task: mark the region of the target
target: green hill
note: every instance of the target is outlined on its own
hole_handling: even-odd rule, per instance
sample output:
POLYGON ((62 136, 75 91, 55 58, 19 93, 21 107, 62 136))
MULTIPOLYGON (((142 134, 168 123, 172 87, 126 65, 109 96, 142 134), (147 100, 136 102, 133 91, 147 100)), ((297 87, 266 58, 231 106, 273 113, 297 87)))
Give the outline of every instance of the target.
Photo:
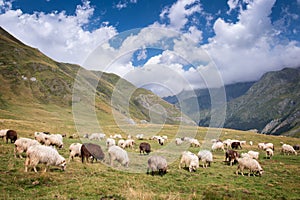
MULTIPOLYGON (((37 49, 27 46, 12 36, 2 28, 0 28, 0 118, 3 119, 32 121, 37 122, 41 121, 40 128, 48 121, 53 122, 65 127, 67 131, 74 132, 75 127, 72 124, 74 111, 80 104, 84 107, 94 106, 97 118, 102 125, 112 125, 116 123, 115 118, 120 118, 125 123, 159 123, 178 124, 182 122, 193 123, 188 118, 182 117, 180 111, 172 105, 161 99, 150 91, 136 87, 127 81, 114 74, 110 74, 102 72, 89 71, 77 65, 57 62, 46 56, 37 49), (79 92, 84 92, 93 91, 94 95, 92 100, 86 96, 78 97, 74 94, 75 88, 74 87, 75 79, 81 88, 79 92), (87 100, 96 102, 88 106, 87 100), (95 84, 95 91, 92 89, 95 84)), ((57 130, 53 127, 46 127, 52 129, 57 130)))

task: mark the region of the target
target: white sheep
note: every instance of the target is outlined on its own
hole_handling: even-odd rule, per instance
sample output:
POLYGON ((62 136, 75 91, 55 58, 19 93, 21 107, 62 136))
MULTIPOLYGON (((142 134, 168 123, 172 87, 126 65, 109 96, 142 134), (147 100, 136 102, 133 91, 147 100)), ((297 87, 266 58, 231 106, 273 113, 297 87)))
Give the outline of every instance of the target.
POLYGON ((4 137, 6 137, 6 134, 9 129, 4 129, 0 130, 0 136, 4 141, 4 137))
POLYGON ((203 167, 203 168, 207 168, 213 161, 213 156, 211 152, 207 150, 201 150, 198 152, 198 156, 199 160, 201 160, 203 167))
POLYGON ((37 141, 32 139, 26 138, 20 138, 16 140, 14 144, 15 144, 14 152, 14 156, 16 159, 16 154, 18 153, 20 158, 23 158, 21 154, 21 153, 26 152, 29 147, 34 145, 38 145, 41 144, 37 141))
POLYGON ((175 138, 175 144, 177 145, 181 145, 183 142, 181 138, 175 138))
POLYGON ((127 148, 127 147, 132 149, 135 143, 136 142, 132 139, 129 139, 125 140, 122 146, 123 149, 127 148))
POLYGON ((232 142, 231 139, 227 139, 223 141, 223 144, 226 146, 224 147, 228 147, 226 148, 230 147, 232 142))
POLYGON ((272 149, 268 148, 264 151, 266 151, 266 158, 272 159, 270 158, 275 155, 274 154, 274 153, 272 149))
POLYGON ((274 152, 274 147, 273 143, 265 143, 263 150, 268 149, 266 148, 271 148, 274 152))
POLYGON ((115 134, 113 137, 111 134, 110 138, 117 139, 122 139, 122 136, 119 134, 115 134))
POLYGON ((158 142, 160 145, 164 145, 165 141, 165 139, 159 136, 158 141, 158 142))
POLYGON ((251 158, 258 160, 259 158, 259 152, 254 151, 250 150, 249 152, 248 150, 248 154, 252 157, 251 158))
POLYGON ((129 163, 129 160, 127 152, 123 149, 121 147, 117 146, 114 145, 114 146, 109 147, 108 152, 110 160, 110 165, 113 166, 113 161, 115 161, 115 160, 122 164, 123 166, 128 167, 129 163))
POLYGON ((28 167, 33 167, 34 171, 37 172, 36 166, 40 163, 45 164, 46 164, 46 167, 44 171, 45 172, 48 170, 49 166, 58 166, 62 168, 62 170, 66 170, 66 162, 65 158, 60 155, 57 151, 57 150, 51 147, 42 145, 35 145, 29 147, 26 153, 27 157, 25 161, 25 172, 29 171, 28 170, 28 167))
MULTIPOLYGON (((142 140, 144 137, 144 135, 142 134, 137 134, 136 137, 138 140, 142 140)), ((127 138, 130 139, 132 138, 127 138)))
POLYGON ((62 135, 58 134, 50 134, 52 135, 47 135, 44 137, 45 141, 45 145, 50 146, 57 146, 59 148, 63 148, 63 139, 62 135))
POLYGON ((297 153, 292 146, 287 144, 283 144, 282 147, 281 151, 282 151, 283 154, 288 154, 286 155, 293 154, 297 155, 297 153))
POLYGON ((148 160, 147 175, 151 169, 152 176, 153 174, 154 176, 154 172, 157 171, 158 171, 161 176, 167 172, 168 164, 167 165, 167 160, 162 156, 151 156, 148 160))
POLYGON ((253 145, 253 141, 249 141, 249 145, 252 146, 253 145))
POLYGON ((92 133, 89 137, 88 135, 88 139, 91 140, 101 140, 105 138, 107 136, 103 133, 92 133))
POLYGON ((184 167, 188 166, 189 167, 189 171, 192 172, 192 171, 196 171, 197 168, 199 168, 199 158, 193 153, 189 151, 186 151, 182 152, 182 154, 181 159, 179 165, 179 169, 181 169, 183 163, 186 166, 184 167))
POLYGON ((124 139, 120 139, 118 142, 118 146, 123 148, 125 141, 124 139))
POLYGON ((190 143, 191 148, 192 146, 196 147, 200 147, 200 142, 196 139, 193 138, 189 140, 191 141, 189 141, 190 143))
POLYGON ((34 135, 35 141, 36 139, 39 143, 44 144, 45 144, 46 139, 45 139, 47 135, 48 134, 46 134, 43 132, 35 132, 34 135))
POLYGON ((116 143, 114 139, 112 138, 107 138, 106 143, 107 148, 108 148, 112 146, 116 145, 116 143))
POLYGON ((73 160, 75 156, 81 157, 81 150, 82 144, 78 143, 72 143, 69 148, 70 155, 69 158, 69 163, 71 159, 73 160))
POLYGON ((257 173, 260 175, 264 172, 262 168, 258 162, 257 160, 251 158, 245 157, 243 158, 237 158, 238 163, 239 163, 236 171, 236 175, 238 175, 238 173, 239 169, 243 177, 244 176, 244 172, 243 174, 244 169, 249 169, 249 171, 248 175, 249 177, 252 172, 254 177, 256 172, 257 173))
POLYGON ((220 149, 224 151, 225 151, 224 146, 225 145, 221 142, 219 141, 215 143, 213 143, 212 147, 212 151, 214 151, 220 149))

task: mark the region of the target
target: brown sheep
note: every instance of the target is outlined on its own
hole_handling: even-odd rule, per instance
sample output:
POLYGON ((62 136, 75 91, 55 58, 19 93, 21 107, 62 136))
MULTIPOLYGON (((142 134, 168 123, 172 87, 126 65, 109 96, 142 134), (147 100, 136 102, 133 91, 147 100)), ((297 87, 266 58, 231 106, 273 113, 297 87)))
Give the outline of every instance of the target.
POLYGON ((14 143, 17 139, 17 132, 13 130, 8 130, 6 133, 6 143, 8 143, 8 139, 10 139, 11 143, 14 143))

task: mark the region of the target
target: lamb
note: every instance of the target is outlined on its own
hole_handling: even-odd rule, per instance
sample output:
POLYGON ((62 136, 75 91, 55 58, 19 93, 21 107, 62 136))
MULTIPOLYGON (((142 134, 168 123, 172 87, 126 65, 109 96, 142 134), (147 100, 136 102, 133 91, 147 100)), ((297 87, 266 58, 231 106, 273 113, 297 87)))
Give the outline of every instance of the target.
POLYGON ((190 139, 189 143, 190 141, 190 145, 192 148, 192 146, 196 147, 200 147, 200 144, 198 140, 193 138, 194 139, 190 139))
POLYGON ((69 163, 71 159, 73 160, 75 156, 81 157, 81 150, 82 144, 78 143, 72 143, 69 148, 70 155, 69 159, 69 163))
POLYGON ((183 163, 184 165, 189 167, 189 172, 196 171, 197 168, 199 168, 199 158, 193 153, 189 151, 184 151, 182 154, 182 156, 179 164, 179 168, 180 170, 183 163))
POLYGON ((107 138, 106 143, 107 148, 108 148, 112 146, 116 145, 116 143, 114 139, 112 138, 107 138))
POLYGON ((249 177, 252 172, 254 177, 257 172, 260 175, 262 175, 264 171, 260 165, 257 160, 250 158, 244 157, 246 158, 237 158, 238 163, 239 163, 236 171, 236 175, 238 175, 238 173, 239 169, 243 177, 244 176, 244 172, 243 174, 244 169, 249 169, 249 171, 248 175, 249 177))
POLYGON ((198 155, 199 161, 200 159, 203 165, 203 168, 208 168, 206 167, 210 166, 213 161, 213 156, 211 152, 207 150, 200 150, 198 153, 198 155))
POLYGON ((150 144, 146 142, 142 142, 139 146, 140 152, 140 154, 145 153, 148 155, 151 151, 151 145, 150 144))
POLYGON ((23 158, 21 154, 22 153, 27 151, 29 147, 34 145, 38 145, 41 144, 37 141, 32 139, 26 138, 20 138, 16 140, 14 144, 15 144, 14 152, 14 156, 16 159, 16 154, 18 153, 20 158, 23 158))
POLYGON ((268 148, 264 151, 266 151, 266 158, 272 159, 271 158, 274 154, 273 150, 269 148, 268 148))
POLYGON ((282 147, 281 151, 282 151, 283 154, 285 154, 289 155, 290 153, 293 154, 297 155, 297 153, 292 146, 287 144, 283 144, 282 147))
POLYGON ((167 173, 168 164, 167 163, 166 159, 162 156, 151 156, 148 160, 148 162, 147 173, 148 175, 151 168, 151 173, 153 177, 155 171, 159 171, 157 172, 162 176, 167 173))
POLYGON ((46 146, 57 146, 59 148, 63 148, 63 139, 62 135, 58 134, 54 134, 50 135, 46 135, 44 138, 45 140, 44 142, 46 146))
POLYGON ((28 167, 33 167, 34 171, 37 172, 36 166, 40 163, 46 164, 46 168, 45 168, 44 172, 46 172, 50 166, 59 166, 64 171, 66 168, 66 162, 65 158, 60 155, 57 151, 57 150, 51 147, 42 145, 34 145, 29 147, 26 153, 27 157, 25 161, 25 172, 29 171, 28 170, 28 167))
POLYGON ((85 143, 83 144, 82 144, 80 152, 81 152, 81 155, 82 163, 84 163, 84 159, 85 157, 88 163, 88 157, 92 157, 92 158, 91 162, 92 164, 94 159, 103 160, 105 156, 100 146, 96 144, 90 143, 85 143))
POLYGON ((240 156, 238 152, 233 150, 227 150, 225 154, 225 162, 227 162, 227 159, 230 164, 231 167, 233 163, 235 163, 233 162, 238 160, 236 159, 240 157, 240 156))
POLYGON ((17 140, 17 132, 13 130, 8 130, 6 133, 6 143, 8 143, 9 138, 12 144, 13 143, 17 140))
POLYGON ((129 160, 127 152, 125 150, 118 146, 111 146, 110 148, 109 146, 108 152, 110 159, 110 165, 113 166, 113 161, 115 161, 115 160, 122 164, 123 166, 128 167, 129 163, 129 160))
POLYGON ((213 143, 212 147, 212 151, 214 151, 220 149, 224 151, 225 151, 224 146, 225 145, 221 142, 215 142, 217 143, 213 143))

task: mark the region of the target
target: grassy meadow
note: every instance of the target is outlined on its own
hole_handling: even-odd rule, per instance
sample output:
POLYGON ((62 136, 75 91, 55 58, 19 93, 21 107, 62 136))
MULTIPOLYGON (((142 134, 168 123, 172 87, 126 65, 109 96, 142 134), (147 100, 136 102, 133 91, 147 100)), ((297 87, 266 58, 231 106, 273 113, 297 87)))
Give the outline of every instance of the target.
MULTIPOLYGON (((68 163, 66 171, 61 171, 56 167, 51 167, 49 172, 43 173, 44 165, 38 165, 38 173, 30 172, 24 173, 24 159, 14 158, 13 153, 14 145, 0 140, 0 158, 1 162, 0 173, 0 199, 300 199, 300 178, 299 173, 300 157, 293 155, 280 155, 280 141, 292 145, 300 143, 300 139, 287 137, 279 137, 262 135, 249 132, 225 129, 221 130, 209 129, 213 132, 220 131, 220 139, 237 139, 255 142, 253 146, 245 145, 240 152, 246 152, 250 150, 258 150, 257 142, 272 142, 275 146, 275 156, 271 159, 266 159, 264 151, 260 151, 259 161, 265 172, 261 177, 235 175, 237 165, 229 166, 224 162, 224 152, 220 151, 213 152, 214 160, 211 167, 206 169, 200 168, 195 172, 190 173, 187 169, 178 169, 180 152, 186 149, 198 154, 200 147, 190 147, 186 146, 176 147, 173 138, 184 135, 194 135, 199 141, 203 142, 208 129, 199 127, 162 125, 138 125, 132 126, 103 125, 102 129, 106 135, 120 133, 124 138, 128 132, 133 136, 139 133, 144 133, 145 137, 153 135, 167 135, 169 139, 165 146, 161 146, 154 141, 148 139, 136 141, 137 144, 134 149, 127 149, 130 161, 128 170, 115 162, 115 167, 108 166, 107 151, 104 141, 96 142, 101 145, 106 155, 106 160, 82 164, 78 157, 68 163), (143 141, 150 142, 153 152, 149 155, 160 154, 165 154, 169 163, 168 173, 162 177, 157 175, 153 176, 146 174, 148 156, 139 156, 138 144, 143 141)), ((32 120, 12 119, 2 119, 0 123, 1 129, 8 128, 17 130, 19 137, 28 137, 32 138, 35 131, 49 131, 55 133, 68 133, 64 141, 64 148, 57 151, 68 160, 69 154, 68 148, 71 143, 78 142, 83 142, 87 140, 67 138, 75 131, 74 126, 69 120, 61 121, 63 115, 67 120, 72 117, 71 113, 63 112, 56 116, 50 112, 52 108, 48 108, 49 113, 34 115, 32 120), (47 123, 46 117, 51 117, 51 123, 47 123)))

